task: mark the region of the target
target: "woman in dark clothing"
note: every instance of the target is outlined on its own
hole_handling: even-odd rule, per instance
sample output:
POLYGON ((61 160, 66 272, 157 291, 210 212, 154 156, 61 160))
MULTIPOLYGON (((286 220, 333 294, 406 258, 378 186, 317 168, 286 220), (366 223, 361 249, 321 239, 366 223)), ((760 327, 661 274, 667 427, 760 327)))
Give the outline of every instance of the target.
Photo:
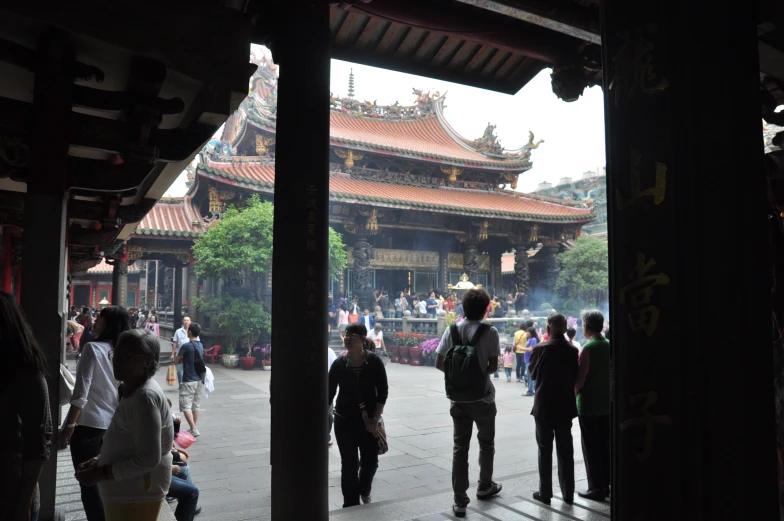
POLYGON ((347 352, 333 363, 329 372, 329 400, 327 406, 332 403, 339 386, 340 390, 335 408, 335 433, 341 457, 341 486, 344 499, 343 508, 357 505, 371 502, 370 496, 373 477, 378 466, 378 446, 374 435, 388 395, 387 377, 382 360, 366 347, 367 330, 363 324, 355 323, 346 328, 344 342, 347 352), (367 418, 363 417, 361 403, 364 407, 367 418))
POLYGON ((0 431, 0 520, 37 519, 40 503, 38 481, 43 464, 49 458, 53 430, 46 378, 48 371, 44 353, 38 345, 25 318, 11 295, 0 291, 0 345, 4 358, 0 372, 0 414, 4 420, 0 431))

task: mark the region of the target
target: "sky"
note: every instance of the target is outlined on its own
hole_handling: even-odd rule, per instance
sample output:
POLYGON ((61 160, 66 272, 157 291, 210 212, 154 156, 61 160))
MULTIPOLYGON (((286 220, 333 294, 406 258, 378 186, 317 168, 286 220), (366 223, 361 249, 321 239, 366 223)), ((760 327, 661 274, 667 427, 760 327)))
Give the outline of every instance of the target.
MULTIPOLYGON (((585 172, 605 165, 603 99, 600 87, 588 88, 577 101, 570 103, 563 102, 552 93, 550 82, 550 69, 543 70, 514 96, 438 80, 332 59, 331 74, 331 92, 341 97, 347 95, 349 73, 353 68, 355 97, 360 100, 376 101, 379 105, 393 104, 396 100, 402 105, 413 105, 415 99, 412 88, 434 91, 446 92, 445 115, 449 123, 463 136, 470 139, 481 137, 488 123, 496 125, 496 135, 506 149, 516 149, 528 142, 528 132, 533 131, 536 141, 543 139, 542 145, 531 153, 532 168, 520 177, 517 190, 532 193, 543 180, 555 184, 563 177, 579 178, 585 172)), ((170 188, 166 195, 181 196, 186 192, 184 173, 170 188)))

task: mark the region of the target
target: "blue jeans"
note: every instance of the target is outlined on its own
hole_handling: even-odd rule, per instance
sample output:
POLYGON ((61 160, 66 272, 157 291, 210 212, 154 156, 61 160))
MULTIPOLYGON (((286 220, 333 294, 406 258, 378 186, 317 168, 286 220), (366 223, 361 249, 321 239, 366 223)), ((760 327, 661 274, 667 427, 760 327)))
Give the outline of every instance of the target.
POLYGON ((512 368, 508 367, 505 367, 505 373, 507 377, 507 378, 511 378, 512 368))
MULTIPOLYGON (((177 506, 175 512, 175 518, 179 521, 193 521, 199 497, 199 491, 197 487, 190 482, 178 476, 172 475, 168 496, 177 499, 177 506)), ((190 474, 188 470, 188 479, 190 479, 190 474)), ((181 469, 189 468, 186 466, 181 469)))
POLYGON ((526 365, 524 362, 524 353, 515 353, 516 357, 516 378, 518 381, 522 380, 526 369, 526 365))
POLYGON ((527 395, 535 395, 536 381, 531 378, 529 370, 530 364, 525 364, 525 378, 528 388, 527 395))

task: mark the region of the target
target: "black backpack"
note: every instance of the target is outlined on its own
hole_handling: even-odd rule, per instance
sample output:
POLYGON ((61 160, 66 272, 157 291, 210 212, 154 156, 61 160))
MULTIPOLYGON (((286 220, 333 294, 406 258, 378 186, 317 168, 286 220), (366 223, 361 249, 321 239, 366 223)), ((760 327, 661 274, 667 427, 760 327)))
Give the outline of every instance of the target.
POLYGON ((206 366, 197 347, 193 344, 194 354, 194 369, 196 373, 200 378, 203 383, 206 375, 206 366))
POLYGON ((463 344, 457 325, 450 326, 450 333, 452 341, 452 346, 448 351, 445 357, 444 367, 446 395, 450 400, 463 402, 479 401, 484 398, 487 378, 487 368, 481 365, 476 347, 481 336, 490 328, 484 323, 479 326, 468 344, 463 344))

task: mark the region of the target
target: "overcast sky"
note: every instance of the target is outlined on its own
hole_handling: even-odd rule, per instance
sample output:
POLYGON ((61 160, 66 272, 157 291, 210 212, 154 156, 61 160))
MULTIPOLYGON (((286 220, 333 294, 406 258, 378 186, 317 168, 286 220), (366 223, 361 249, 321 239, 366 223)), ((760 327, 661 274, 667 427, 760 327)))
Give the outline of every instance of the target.
MULTIPOLYGON (((497 126, 496 133, 503 146, 513 150, 528 142, 528 130, 534 133, 536 141, 543 139, 544 143, 531 154, 532 168, 521 176, 517 191, 532 192, 542 180, 555 184, 563 177, 578 178, 584 172, 605 165, 603 102, 601 89, 597 87, 587 89, 577 102, 565 103, 552 94, 550 82, 550 70, 546 68, 514 96, 479 89, 423 77, 340 61, 332 59, 331 90, 336 95, 347 96, 349 71, 353 69, 355 80, 355 97, 361 100, 375 101, 380 105, 398 102, 403 105, 412 105, 415 99, 412 88, 443 92, 447 91, 445 115, 450 124, 465 137, 471 139, 480 137, 489 122, 497 126)), ((166 194, 181 197, 185 192, 185 176, 181 175, 166 194)))

